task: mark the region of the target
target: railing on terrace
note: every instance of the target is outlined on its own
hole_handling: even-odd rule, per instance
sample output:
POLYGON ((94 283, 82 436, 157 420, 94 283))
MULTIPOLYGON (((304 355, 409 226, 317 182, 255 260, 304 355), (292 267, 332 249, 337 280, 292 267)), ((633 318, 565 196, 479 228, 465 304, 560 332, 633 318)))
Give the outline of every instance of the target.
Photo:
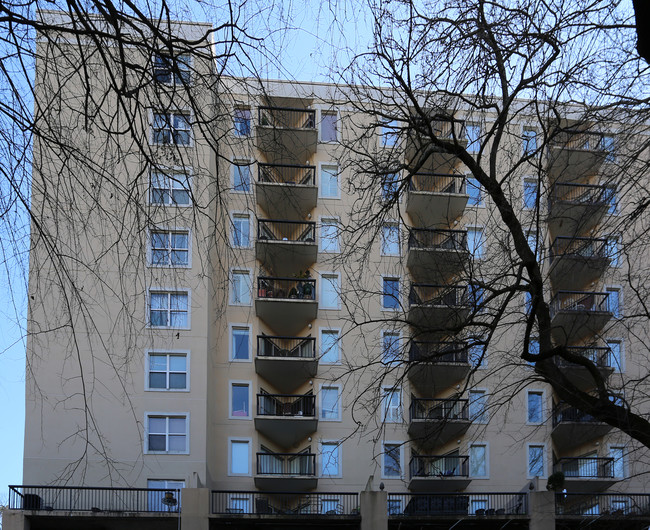
POLYGON ((418 477, 434 478, 457 477, 468 477, 469 473, 469 456, 463 456, 451 455, 429 456, 417 455, 412 457, 409 465, 410 475, 411 478, 418 477))
POLYGON ((587 259, 594 258, 608 258, 608 250, 607 239, 603 238, 573 237, 557 236, 551 245, 550 254, 551 263, 554 259, 566 256, 578 257, 587 259))
POLYGON ((264 106, 266 107, 259 107, 258 111, 259 125, 282 128, 297 129, 316 129, 316 111, 308 109, 264 106))
MULTIPOLYGON (((609 368, 613 367, 612 358, 612 353, 610 347, 569 347, 568 350, 573 354, 582 356, 590 360, 597 368, 609 368)), ((561 357, 554 357, 555 361, 558 366, 567 366, 576 367, 576 364, 572 363, 561 357)))
POLYGON ((588 457, 566 457, 558 460, 554 466, 554 471, 563 473, 565 477, 576 478, 614 478, 614 458, 588 457))
POLYGON ((467 251, 467 230, 437 229, 427 229, 411 228, 409 232, 408 245, 408 249, 439 249, 463 251, 467 251))
POLYGON ((299 222, 280 220, 259 219, 258 222, 258 240, 263 241, 269 240, 274 241, 302 242, 309 243, 314 243, 316 235, 316 222, 299 222))
POLYGON ((292 278, 270 277, 262 276, 258 278, 258 298, 285 299, 297 299, 316 300, 316 280, 311 278, 292 278))
POLYGON ((592 151, 601 150, 605 150, 606 146, 603 138, 606 136, 602 133, 577 130, 565 130, 559 132, 553 137, 551 146, 574 150, 592 151))
POLYGON ((468 363, 469 356, 467 343, 463 342, 439 341, 412 341, 409 353, 409 361, 414 362, 447 363, 460 363, 464 364, 468 363))
POLYGON ((602 422, 591 415, 563 402, 561 402, 553 406, 553 427, 554 427, 563 422, 573 422, 589 424, 596 424, 602 422))
POLYGON ((492 493, 486 492, 469 494, 463 493, 454 493, 432 494, 424 493, 388 494, 387 508, 389 516, 397 517, 450 516, 468 515, 473 516, 510 516, 515 515, 528 516, 528 498, 526 493, 492 493))
POLYGON ((299 395, 261 393, 257 395, 257 414, 263 416, 282 416, 311 417, 315 417, 315 397, 313 394, 299 395))
POLYGON ((70 511, 107 512, 111 513, 120 512, 180 512, 181 506, 181 490, 172 488, 162 489, 135 488, 85 487, 9 485, 9 508, 21 510, 70 511))
POLYGON ((559 312, 611 312, 608 301, 609 293, 605 292, 562 291, 558 291, 551 300, 550 305, 551 318, 559 312))
POLYGON ((428 192, 432 192, 444 194, 466 194, 466 184, 464 176, 438 173, 418 173, 411 176, 409 187, 410 191, 428 192))
POLYGON ((257 453, 257 475, 280 475, 303 476, 315 476, 315 461, 316 455, 312 453, 257 453))
POLYGON ((443 285, 416 283, 412 283, 409 295, 409 302, 410 306, 419 305, 455 307, 469 306, 469 302, 466 287, 458 287, 443 285))
POLYGON ((584 204, 589 205, 608 204, 614 200, 616 192, 615 188, 609 186, 601 185, 566 183, 558 183, 553 185, 549 198, 549 203, 560 202, 567 202, 576 205, 584 204))
POLYGON ((437 421, 444 420, 469 420, 469 408, 467 399, 439 399, 417 398, 412 396, 410 407, 410 420, 433 420, 437 421))
POLYGON ((338 492, 318 493, 276 492, 242 491, 211 491, 211 514, 228 515, 260 515, 271 516, 276 515, 284 517, 289 516, 336 516, 359 517, 359 499, 357 493, 338 492))
POLYGON ((315 166, 303 165, 264 164, 260 163, 258 166, 258 182, 294 185, 315 185, 315 166))
POLYGON ((309 337, 271 336, 263 335, 257 335, 257 355, 261 357, 272 357, 283 358, 287 357, 300 358, 315 359, 316 354, 315 349, 315 337, 309 337))
POLYGON ((567 493, 558 493, 555 500, 556 510, 556 515, 561 516, 597 517, 608 516, 641 516, 646 517, 650 516, 650 494, 627 494, 611 493, 589 494, 567 493))

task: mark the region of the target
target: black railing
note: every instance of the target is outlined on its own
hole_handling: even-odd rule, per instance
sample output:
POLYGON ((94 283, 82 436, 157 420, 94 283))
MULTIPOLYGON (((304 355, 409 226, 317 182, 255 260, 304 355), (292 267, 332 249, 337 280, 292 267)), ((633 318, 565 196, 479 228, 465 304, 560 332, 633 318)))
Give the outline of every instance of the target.
POLYGON ((558 183, 553 185, 549 198, 550 207, 555 202, 566 202, 575 205, 605 205, 610 203, 615 195, 615 188, 602 185, 596 185, 569 183, 558 183))
POLYGON ((574 422, 572 423, 600 424, 602 422, 591 415, 563 402, 561 402, 553 406, 553 427, 554 427, 561 423, 574 422))
POLYGON ((557 133, 553 138, 551 145, 556 147, 573 150, 592 151, 601 151, 605 150, 606 146, 603 141, 604 134, 599 132, 594 132, 575 130, 565 130, 557 133))
POLYGON ((436 478, 459 477, 469 477, 469 456, 450 455, 430 456, 417 455, 412 457, 409 465, 410 477, 436 478))
POLYGON ((305 278, 299 279, 295 278, 265 277, 258 277, 258 298, 285 299, 293 299, 316 300, 316 280, 311 278, 305 278))
POLYGON ((296 358, 315 359, 316 355, 315 344, 315 337, 299 337, 277 336, 257 335, 257 354, 259 357, 290 358, 296 358))
POLYGON ((280 220, 259 219, 258 222, 258 229, 257 236, 259 241, 279 241, 294 242, 315 243, 316 231, 316 222, 299 222, 280 220))
POLYGON ((85 511, 99 513, 132 512, 180 512, 181 506, 181 489, 122 488, 98 487, 39 486, 15 485, 9 487, 9 508, 20 510, 71 511, 85 511))
POLYGON ((226 515, 241 515, 288 516, 308 517, 315 516, 335 516, 360 517, 358 494, 345 492, 312 493, 284 492, 234 491, 213 491, 211 493, 211 514, 226 515))
POLYGON ((315 461, 316 455, 312 453, 257 453, 257 475, 264 475, 303 476, 315 476, 315 461))
POLYGON ((466 184, 464 176, 448 174, 434 173, 418 173, 411 176, 409 184, 410 191, 431 192, 445 194, 466 194, 466 184))
POLYGON ((556 515, 561 516, 597 517, 610 516, 641 516, 646 517, 650 516, 650 494, 629 494, 611 493, 591 494, 569 493, 557 493, 555 499, 556 515))
POLYGON ((417 283, 412 283, 409 295, 409 305, 414 306, 421 305, 455 307, 470 306, 466 287, 458 287, 442 285, 417 283))
POLYGON ((528 498, 526 493, 486 493, 444 493, 438 494, 422 493, 388 494, 388 515, 398 517, 412 517, 435 516, 444 517, 466 515, 483 517, 500 516, 528 516, 528 498))
POLYGON ((560 312, 574 312, 578 313, 589 312, 612 312, 608 304, 609 293, 605 292, 564 291, 558 291, 553 297, 550 302, 550 306, 551 318, 560 312))
MULTIPOLYGON (((590 360, 597 368, 609 368, 613 367, 611 356, 611 349, 607 347, 569 347, 568 349, 570 353, 582 356, 590 360)), ((557 356, 553 358, 558 366, 570 366, 575 368, 577 365, 561 357, 557 356)))
POLYGON ((607 239, 601 238, 575 237, 557 236, 552 244, 550 251, 551 264, 554 259, 566 256, 588 259, 599 259, 608 258, 608 252, 607 239))
POLYGON ((437 399, 419 398, 411 397, 410 412, 410 420, 429 420, 436 421, 459 420, 469 420, 469 408, 467 399, 437 399))
POLYGON ((259 125, 263 126, 294 129, 316 129, 316 110, 295 108, 275 107, 266 106, 264 107, 259 107, 258 111, 259 125))
POLYGON ((263 164, 261 162, 258 166, 258 182, 295 185, 315 185, 315 166, 301 165, 263 164))
POLYGON ((554 464, 554 472, 562 472, 566 478, 614 478, 614 458, 588 457, 566 457, 560 459, 554 464))
POLYGON ((467 251, 467 230, 435 229, 424 229, 412 228, 409 230, 408 249, 439 249, 463 251, 467 251))
POLYGON ((313 394, 301 395, 279 394, 261 393, 257 395, 257 414, 261 416, 274 416, 311 417, 315 417, 315 397, 313 394))
POLYGON ((447 363, 457 363, 464 364, 468 363, 468 345, 464 342, 436 341, 413 341, 410 346, 409 357, 409 361, 414 362, 447 363))

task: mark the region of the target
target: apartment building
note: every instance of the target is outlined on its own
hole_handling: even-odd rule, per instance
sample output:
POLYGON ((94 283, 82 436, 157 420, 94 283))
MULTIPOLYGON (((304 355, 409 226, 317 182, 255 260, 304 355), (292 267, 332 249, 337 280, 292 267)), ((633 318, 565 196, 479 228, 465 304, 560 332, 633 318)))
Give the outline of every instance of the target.
MULTIPOLYGON (((534 301, 523 290, 502 306, 493 291, 506 283, 517 261, 491 198, 456 155, 436 148, 420 159, 423 147, 404 121, 362 112, 345 86, 231 78, 220 91, 212 90, 213 65, 205 56, 176 58, 163 54, 138 59, 151 67, 150 99, 138 125, 119 138, 82 126, 83 100, 73 81, 62 87, 68 107, 55 106, 71 142, 109 169, 90 174, 86 159, 60 158, 38 141, 35 146, 34 202, 66 249, 53 261, 35 230, 30 273, 30 327, 24 486, 11 486, 6 528, 104 527, 275 528, 310 525, 325 528, 646 528, 650 523, 650 496, 646 494, 647 453, 626 435, 564 403, 521 357, 526 318, 534 301), (78 189, 79 211, 62 220, 48 199, 47 184, 78 189), (55 282, 63 265, 83 292, 68 293, 55 282), (106 221, 122 215, 124 229, 118 238, 106 233, 106 221), (506 307, 496 326, 486 326, 499 307, 506 307), (114 188, 135 190, 111 203, 114 188), (114 185, 94 191, 109 172, 114 185), (393 164, 417 165, 417 169, 392 171, 393 164), (367 161, 377 161, 374 171, 360 172, 367 161), (107 211, 91 216, 98 203, 107 211)), ((632 265, 642 258, 621 252, 630 235, 619 222, 633 207, 613 172, 623 149, 617 131, 567 116, 560 132, 549 137, 533 120, 513 121, 500 164, 509 175, 506 187, 547 281, 554 341, 589 359, 612 387, 625 391, 646 373, 641 353, 648 330, 624 319, 632 265), (513 158, 525 160, 515 172, 507 163, 513 158)), ((433 113, 430 122, 439 137, 478 156, 490 117, 459 108, 433 113)), ((37 102, 62 97, 50 87, 75 69, 72 59, 54 79, 44 65, 37 65, 37 102)), ((569 381, 583 391, 596 385, 587 367, 558 360, 569 381)), ((202 36, 201 25, 182 25, 187 36, 202 36)), ((99 110, 100 117, 118 113, 111 105, 99 110)), ((638 385, 621 399, 642 393, 638 385)), ((39 55, 57 58, 60 48, 39 55)), ((533 334, 528 351, 538 351, 533 334)), ((105 80, 98 64, 97 84, 105 80)))

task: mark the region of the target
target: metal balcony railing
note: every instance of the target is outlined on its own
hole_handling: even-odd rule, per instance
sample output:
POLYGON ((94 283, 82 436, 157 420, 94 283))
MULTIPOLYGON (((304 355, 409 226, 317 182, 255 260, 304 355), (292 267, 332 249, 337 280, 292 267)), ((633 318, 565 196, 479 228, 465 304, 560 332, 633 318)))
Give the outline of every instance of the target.
POLYGON ((257 335, 257 355, 261 357, 290 358, 296 358, 315 359, 316 355, 315 348, 315 337, 293 337, 277 336, 257 335))
POLYGON ((445 363, 457 363, 464 364, 468 363, 468 345, 464 342, 438 341, 412 341, 409 353, 409 361, 414 362, 445 363))
POLYGON ((293 129, 316 129, 316 111, 308 109, 264 106, 266 107, 259 107, 258 111, 259 125, 263 126, 293 129))
POLYGON ((553 297, 550 302, 550 310, 552 319, 558 312, 611 312, 608 301, 609 293, 605 292, 562 291, 558 291, 553 297))
POLYGON ((316 300, 316 280, 311 278, 304 278, 300 279, 262 276, 258 278, 258 298, 263 299, 291 299, 316 300))
POLYGON ((580 518, 589 517, 617 516, 646 517, 650 516, 650 494, 622 493, 604 493, 596 494, 574 493, 558 493, 555 498, 556 516, 579 516, 580 518))
POLYGON ((300 222, 280 220, 274 220, 260 219, 258 222, 258 241, 277 241, 294 242, 315 243, 316 231, 316 222, 300 222))
POLYGON ((438 249, 464 251, 468 251, 467 242, 467 230, 437 229, 427 229, 411 228, 409 232, 408 245, 408 249, 438 249))
POLYGON ((257 414, 261 416, 308 417, 315 417, 315 396, 312 394, 301 395, 281 394, 272 394, 264 393, 257 394, 257 414))
MULTIPOLYGON (((590 360, 597 368, 612 368, 613 366, 611 349, 608 347, 569 347, 568 350, 573 354, 582 356, 590 360)), ((576 365, 560 357, 554 357, 555 361, 558 366, 568 366, 575 367, 576 365)))
POLYGON ((358 493, 338 492, 316 493, 290 492, 231 491, 220 491, 212 490, 211 495, 211 513, 219 515, 256 515, 291 517, 345 516, 357 519, 360 515, 358 493))
POLYGON ((466 184, 464 176, 438 173, 418 173, 411 176, 409 183, 409 188, 411 191, 428 192, 432 192, 444 194, 466 194, 466 184))
POLYGON ((430 456, 417 455, 412 457, 409 465, 410 477, 436 478, 457 477, 469 477, 469 456, 450 455, 430 456))
POLYGON ((602 133, 577 130, 565 130, 557 133, 553 138, 551 146, 574 150, 589 151, 600 151, 605 150, 606 146, 603 139, 606 136, 602 133))
POLYGON ((467 287, 460 287, 441 285, 417 283, 412 283, 409 295, 409 302, 410 306, 424 305, 431 306, 462 307, 470 307, 469 298, 467 292, 467 287))
POLYGON ((560 258, 566 256, 588 259, 597 258, 608 258, 608 254, 607 239, 601 238, 575 237, 557 236, 552 244, 550 251, 551 264, 554 259, 560 258))
POLYGON ((554 427, 562 423, 571 422, 590 424, 597 424, 602 422, 591 415, 563 402, 561 402, 553 406, 553 427, 554 427))
POLYGON ((315 185, 315 166, 304 165, 270 164, 264 164, 260 163, 258 166, 258 181, 262 183, 271 183, 293 185, 315 185))
POLYGON ((553 185, 549 198, 549 209, 554 202, 566 202, 575 205, 590 205, 609 204, 615 196, 615 188, 603 185, 580 184, 572 183, 562 183, 558 182, 553 185))
POLYGON ((554 466, 554 471, 563 473, 565 477, 576 478, 614 478, 614 458, 586 457, 566 457, 558 460, 554 466))
POLYGON ((507 515, 524 517, 528 515, 528 497, 526 493, 516 492, 517 493, 505 492, 496 493, 486 492, 479 493, 424 493, 388 494, 387 505, 389 517, 423 517, 427 516, 452 517, 463 515, 486 517, 507 515))
POLYGON ((312 453, 257 453, 257 475, 264 475, 315 476, 315 461, 316 455, 312 453))
POLYGON ((469 420, 469 408, 467 399, 439 399, 417 398, 412 396, 410 408, 410 420, 430 420, 435 421, 458 420, 469 420))

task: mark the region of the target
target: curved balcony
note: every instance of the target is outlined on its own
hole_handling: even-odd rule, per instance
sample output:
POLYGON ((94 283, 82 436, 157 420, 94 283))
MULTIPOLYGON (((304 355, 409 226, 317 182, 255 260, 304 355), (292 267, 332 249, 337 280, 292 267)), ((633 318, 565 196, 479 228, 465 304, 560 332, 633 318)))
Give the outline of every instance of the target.
POLYGON ((411 458, 409 465, 410 476, 409 489, 413 491, 446 492, 462 491, 470 484, 469 473, 469 456, 443 455, 432 456, 416 455, 411 458))
POLYGON ((439 446, 466 432, 470 425, 468 399, 427 399, 411 397, 410 418, 408 433, 411 438, 424 448, 439 446))
POLYGON ((554 472, 563 472, 565 479, 565 484, 568 490, 572 492, 581 492, 590 493, 603 491, 613 485, 616 481, 614 478, 614 458, 587 457, 580 457, 560 458, 554 466, 554 472))
POLYGON ((303 108, 295 108, 272 106, 265 106, 258 109, 258 122, 256 126, 256 139, 258 149, 263 152, 267 160, 273 163, 286 162, 293 163, 305 161, 317 151, 318 133, 316 126, 316 111, 303 108))
POLYGON ((300 165, 263 164, 258 165, 258 176, 256 184, 256 197, 257 203, 270 217, 294 220, 304 219, 316 206, 318 191, 315 179, 316 166, 300 165))
POLYGON ((464 176, 440 173, 418 173, 411 176, 406 201, 406 211, 416 225, 433 227, 448 226, 462 215, 469 197, 464 176))
POLYGON ((255 367, 258 374, 268 381, 276 388, 282 392, 289 393, 316 375, 318 367, 318 361, 316 357, 314 337, 298 337, 261 335, 257 337, 257 354, 255 358, 255 367))
POLYGON ((574 448, 603 436, 609 432, 613 427, 565 403, 560 403, 554 406, 553 413, 553 423, 552 438, 555 443, 558 450, 563 451, 574 448))
POLYGON ((282 447, 291 447, 298 443, 316 430, 318 421, 316 415, 315 398, 313 394, 298 395, 294 394, 271 394, 264 392, 257 395, 257 415, 255 419, 255 426, 258 431, 282 447))
POLYGON ((412 283, 409 295, 409 302, 408 321, 415 326, 425 327, 431 331, 444 331, 459 325, 468 318, 471 308, 467 287, 417 283, 412 283))
POLYGON ((443 284, 448 278, 457 274, 462 270, 469 257, 467 242, 467 230, 433 229, 423 229, 411 228, 409 234, 408 245, 407 264, 413 276, 417 278, 443 284))
MULTIPOLYGON (((573 354, 583 356, 590 360, 596 367, 605 380, 614 371, 614 367, 612 366, 611 349, 607 347, 571 347, 567 349, 573 354)), ((554 362, 560 367, 569 369, 563 371, 564 375, 568 378, 570 382, 582 390, 586 390, 595 387, 595 382, 589 371, 583 366, 572 363, 560 357, 555 357, 554 362)))
POLYGON ((552 235, 562 234, 572 236, 587 233, 599 224, 609 209, 615 194, 614 188, 602 185, 593 185, 569 183, 555 183, 552 188, 549 197, 549 211, 548 226, 552 235))
POLYGON ((548 152, 547 169, 549 176, 553 179, 559 179, 563 181, 577 180, 597 174, 602 164, 610 154, 603 140, 604 135, 600 133, 577 130, 567 130, 557 133, 549 145, 548 152))
POLYGON ((261 261, 264 267, 288 275, 307 269, 317 260, 318 246, 316 242, 316 222, 302 222, 259 219, 256 246, 256 258, 261 261))
POLYGON ((261 489, 275 491, 303 491, 316 488, 318 480, 316 476, 316 455, 312 453, 260 453, 256 455, 257 462, 255 479, 255 486, 261 489))
POLYGON ((435 394, 449 387, 468 376, 471 368, 468 357, 468 345, 464 342, 438 341, 413 341, 410 345, 408 375, 409 379, 421 393, 435 394))
POLYGON ((608 255, 608 243, 606 239, 599 238, 557 236, 552 244, 550 251, 550 267, 549 274, 555 289, 577 288, 586 286, 599 279, 610 264, 610 259, 608 255))
POLYGON ((255 301, 256 315, 260 318, 275 331, 282 335, 293 335, 304 329, 317 315, 318 304, 316 300, 316 280, 311 278, 287 278, 260 276, 257 282, 257 297, 255 301))
MULTIPOLYGON (((409 135, 406 152, 407 156, 411 163, 419 163, 419 159, 429 153, 422 167, 425 172, 448 173, 460 165, 460 161, 457 155, 447 152, 442 148, 432 147, 430 134, 421 137, 417 130, 412 130, 409 135)), ((463 120, 452 119, 434 115, 428 123, 422 122, 421 131, 428 131, 430 127, 437 138, 452 145, 456 144, 464 148, 468 146, 465 124, 463 120)))
POLYGON ((579 341, 599 333, 613 316, 613 312, 610 310, 608 302, 609 293, 605 292, 570 291, 558 291, 551 300, 550 306, 552 333, 555 342, 559 344, 565 344, 579 341))

